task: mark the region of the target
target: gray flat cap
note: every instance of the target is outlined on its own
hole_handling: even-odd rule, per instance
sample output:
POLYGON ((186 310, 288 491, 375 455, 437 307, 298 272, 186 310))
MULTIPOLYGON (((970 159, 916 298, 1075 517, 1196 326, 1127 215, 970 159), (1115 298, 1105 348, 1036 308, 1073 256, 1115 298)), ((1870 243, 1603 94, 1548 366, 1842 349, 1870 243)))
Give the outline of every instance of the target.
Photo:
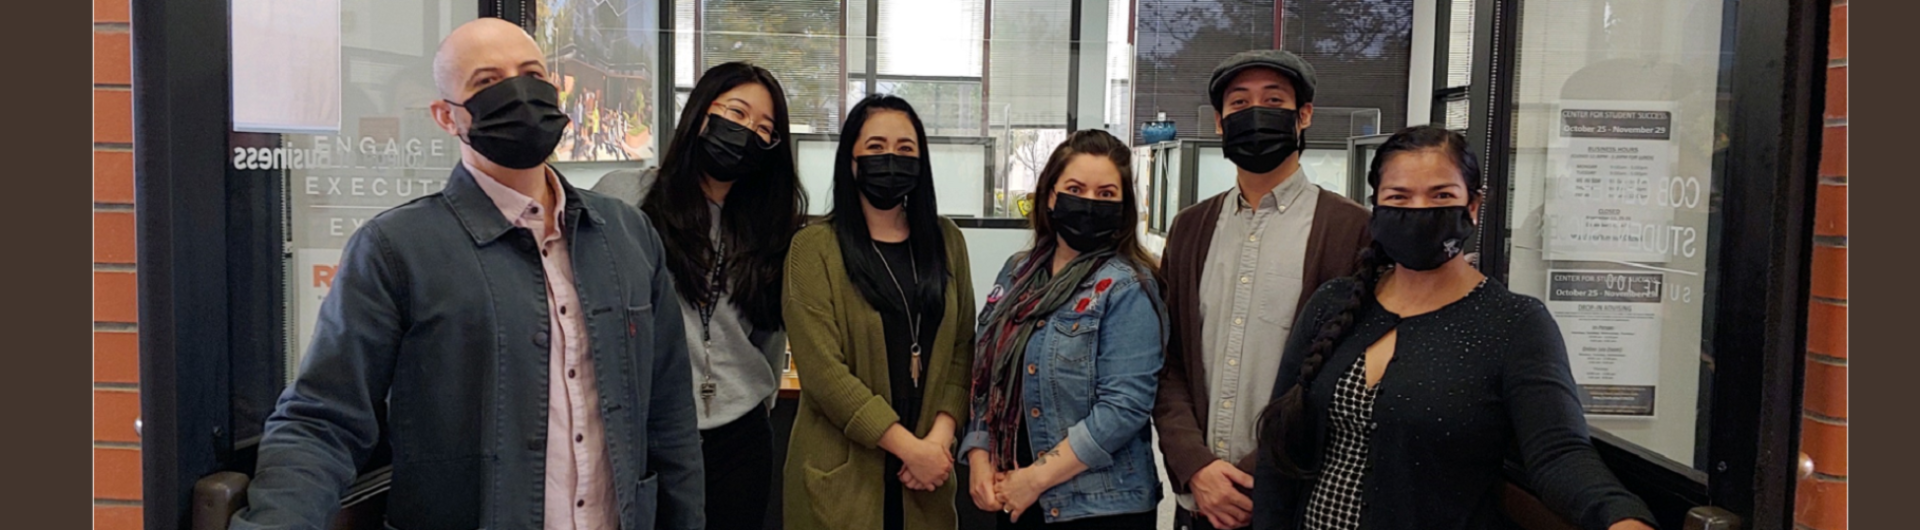
POLYGON ((1250 50, 1233 55, 1222 62, 1214 69, 1209 84, 1209 97, 1216 111, 1222 110, 1222 102, 1227 86, 1238 73, 1250 67, 1263 67, 1277 70, 1292 80, 1300 103, 1312 103, 1315 95, 1316 79, 1313 67, 1295 54, 1281 50, 1250 50))

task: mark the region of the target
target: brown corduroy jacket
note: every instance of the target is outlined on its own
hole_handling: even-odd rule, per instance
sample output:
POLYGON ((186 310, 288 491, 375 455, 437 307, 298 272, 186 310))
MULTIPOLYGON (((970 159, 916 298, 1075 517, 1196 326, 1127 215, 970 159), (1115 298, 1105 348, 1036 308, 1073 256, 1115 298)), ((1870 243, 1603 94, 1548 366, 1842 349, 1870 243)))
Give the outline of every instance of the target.
MULTIPOLYGON (((1208 378, 1204 370, 1199 293, 1202 274, 1222 209, 1235 191, 1229 190, 1182 210, 1173 220, 1162 260, 1162 272, 1167 281, 1166 300, 1171 319, 1170 334, 1153 416, 1166 466, 1175 493, 1186 494, 1192 476, 1218 458, 1206 446, 1205 425, 1201 419, 1208 417, 1208 378)), ((1372 243, 1367 226, 1370 213, 1358 203, 1324 189, 1320 191, 1306 246, 1303 286, 1296 308, 1303 306, 1322 283, 1354 273, 1359 252, 1372 243)), ((1252 473, 1255 462, 1251 456, 1236 464, 1242 471, 1252 473)), ((1268 355, 1281 356, 1282 344, 1273 344, 1268 355)))

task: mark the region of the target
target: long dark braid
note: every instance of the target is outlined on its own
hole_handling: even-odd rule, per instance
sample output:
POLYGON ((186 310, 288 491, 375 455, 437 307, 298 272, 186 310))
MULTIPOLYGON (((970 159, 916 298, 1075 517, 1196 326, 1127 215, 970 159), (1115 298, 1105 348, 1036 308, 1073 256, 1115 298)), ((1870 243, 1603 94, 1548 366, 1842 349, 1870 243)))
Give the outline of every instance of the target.
POLYGON ((1376 242, 1360 252, 1357 268, 1348 297, 1338 313, 1321 325, 1298 372, 1294 386, 1262 411, 1256 427, 1260 440, 1278 440, 1280 443, 1259 443, 1285 475, 1298 478, 1311 474, 1298 466, 1286 448, 1303 446, 1308 443, 1304 438, 1310 429, 1291 427, 1303 425, 1305 418, 1305 394, 1338 343, 1350 332, 1357 313, 1374 294, 1378 281, 1392 265, 1376 242))
MULTIPOLYGON (((1306 393, 1335 347, 1351 330, 1356 314, 1373 296, 1380 280, 1393 265, 1377 242, 1360 253, 1356 272, 1352 277, 1352 289, 1338 313, 1324 321, 1311 344, 1291 389, 1268 405, 1259 416, 1256 428, 1260 447, 1283 474, 1295 478, 1306 478, 1316 471, 1303 469, 1293 460, 1289 447, 1308 447, 1311 429, 1306 427, 1306 393)), ((1464 136, 1437 126, 1424 125, 1407 128, 1395 134, 1379 147, 1369 169, 1368 182, 1371 188, 1379 190, 1383 168, 1390 157, 1403 153, 1431 149, 1438 150, 1450 156, 1464 181, 1469 194, 1477 198, 1481 192, 1481 176, 1478 160, 1467 147, 1464 136)))

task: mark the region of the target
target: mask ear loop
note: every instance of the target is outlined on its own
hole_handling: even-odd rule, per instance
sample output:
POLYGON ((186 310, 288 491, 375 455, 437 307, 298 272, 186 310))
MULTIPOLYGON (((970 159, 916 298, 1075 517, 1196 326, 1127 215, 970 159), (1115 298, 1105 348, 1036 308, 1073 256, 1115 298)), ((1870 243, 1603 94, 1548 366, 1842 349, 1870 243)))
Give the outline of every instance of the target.
MULTIPOLYGON (((469 139, 468 131, 464 131, 456 135, 463 145, 471 146, 469 139)), ((464 103, 458 103, 448 99, 442 98, 442 101, 448 104, 468 111, 471 117, 471 110, 467 108, 464 103)), ((469 123, 468 128, 470 132, 471 127, 471 123, 469 123)))
MULTIPOLYGON (((1470 266, 1485 272, 1481 265, 1480 260, 1481 249, 1485 247, 1487 230, 1483 230, 1480 221, 1487 214, 1488 202, 1481 198, 1479 208, 1474 208, 1478 215, 1470 217, 1469 221, 1473 226, 1473 245, 1463 249, 1462 252, 1470 266)), ((1486 189, 1484 183, 1482 188, 1475 191, 1473 197, 1484 198, 1486 189)))

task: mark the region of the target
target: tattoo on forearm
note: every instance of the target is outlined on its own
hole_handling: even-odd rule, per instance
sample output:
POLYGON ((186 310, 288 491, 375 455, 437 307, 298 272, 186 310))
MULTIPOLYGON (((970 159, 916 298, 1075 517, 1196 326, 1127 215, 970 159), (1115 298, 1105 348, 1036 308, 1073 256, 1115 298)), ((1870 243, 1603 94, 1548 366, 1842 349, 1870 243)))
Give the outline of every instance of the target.
POLYGON ((1044 452, 1037 456, 1033 464, 1036 467, 1045 464, 1050 456, 1057 458, 1061 455, 1060 449, 1057 446, 1055 449, 1044 452))

